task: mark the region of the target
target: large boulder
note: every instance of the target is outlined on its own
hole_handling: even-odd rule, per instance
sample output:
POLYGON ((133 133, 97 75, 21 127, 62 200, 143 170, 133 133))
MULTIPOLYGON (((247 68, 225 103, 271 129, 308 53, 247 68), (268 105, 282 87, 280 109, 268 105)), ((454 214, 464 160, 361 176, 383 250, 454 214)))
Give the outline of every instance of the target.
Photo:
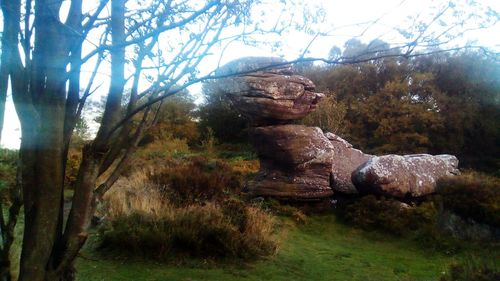
POLYGON ((261 164, 261 169, 256 177, 246 185, 250 193, 259 196, 266 196, 299 200, 317 199, 331 196, 333 192, 330 187, 330 176, 333 157, 333 147, 330 142, 319 128, 300 125, 279 125, 253 128, 251 132, 250 137, 257 151, 261 164))
POLYGON ((438 155, 434 156, 426 154, 404 155, 395 155, 375 156, 359 167, 352 174, 352 181, 360 193, 365 194, 375 194, 392 196, 398 198, 406 198, 417 197, 433 193, 435 192, 436 182, 441 178, 458 174, 458 160, 455 156, 449 155, 438 155))
POLYGON ((250 140, 255 147, 260 160, 275 163, 272 165, 283 167, 294 167, 308 162, 324 154, 331 154, 333 149, 331 142, 325 136, 320 128, 289 124, 287 125, 278 125, 252 128, 250 132, 250 140))
POLYGON ((224 66, 217 73, 222 76, 236 74, 223 80, 217 84, 218 90, 224 92, 236 109, 256 126, 282 124, 286 124, 290 123, 294 120, 303 118, 315 109, 323 94, 314 92, 315 86, 312 81, 302 76, 294 75, 290 66, 284 60, 277 58, 260 58, 253 57, 241 59, 231 62, 224 66))
POLYGON ((351 179, 351 175, 358 167, 374 157, 373 155, 363 153, 361 150, 355 149, 349 142, 334 134, 329 132, 324 135, 329 139, 333 147, 333 160, 331 168, 331 188, 335 191, 346 194, 357 194, 358 192, 351 179))

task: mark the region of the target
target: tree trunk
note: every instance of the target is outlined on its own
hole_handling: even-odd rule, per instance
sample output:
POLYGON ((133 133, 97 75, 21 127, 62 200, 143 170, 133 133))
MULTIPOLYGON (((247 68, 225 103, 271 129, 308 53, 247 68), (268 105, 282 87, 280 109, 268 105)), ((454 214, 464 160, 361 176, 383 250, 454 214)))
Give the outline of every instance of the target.
POLYGON ((21 144, 22 158, 21 156, 23 194, 25 198, 25 227, 20 265, 19 281, 44 281, 48 264, 57 235, 63 188, 63 148, 64 122, 66 91, 66 66, 68 54, 60 22, 54 16, 59 9, 61 1, 50 1, 37 1, 35 5, 35 41, 35 48, 33 56, 34 66, 31 77, 30 95, 35 101, 36 109, 35 124, 39 124, 36 128, 27 120, 21 118, 23 137, 21 144))

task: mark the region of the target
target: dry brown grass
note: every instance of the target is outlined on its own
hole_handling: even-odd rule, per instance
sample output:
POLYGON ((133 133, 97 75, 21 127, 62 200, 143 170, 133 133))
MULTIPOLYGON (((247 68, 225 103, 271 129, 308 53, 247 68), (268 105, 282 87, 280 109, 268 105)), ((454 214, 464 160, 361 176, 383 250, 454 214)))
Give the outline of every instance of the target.
POLYGON ((154 184, 149 181, 149 177, 152 172, 152 168, 145 168, 133 173, 127 177, 123 177, 118 180, 110 191, 106 194, 104 198, 107 215, 112 218, 129 215, 136 212, 155 215, 162 215, 171 209, 167 207, 168 202, 162 199, 158 188, 154 186, 154 184))
POLYGON ((159 259, 165 259, 177 254, 199 257, 235 257, 245 259, 274 254, 278 244, 276 233, 276 221, 269 213, 255 206, 249 205, 237 199, 226 199, 222 201, 213 202, 207 201, 185 205, 173 204, 161 193, 159 187, 150 181, 150 176, 154 171, 150 169, 142 169, 125 178, 120 179, 105 197, 102 212, 107 214, 107 221, 102 228, 102 247, 125 253, 159 259))

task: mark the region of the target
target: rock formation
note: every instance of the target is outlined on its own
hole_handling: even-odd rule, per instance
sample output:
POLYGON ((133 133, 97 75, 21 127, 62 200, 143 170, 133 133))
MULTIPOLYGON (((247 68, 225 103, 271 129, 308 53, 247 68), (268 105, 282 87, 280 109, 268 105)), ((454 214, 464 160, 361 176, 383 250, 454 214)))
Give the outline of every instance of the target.
POLYGON ((330 176, 333 159, 333 146, 318 127, 308 127, 301 125, 277 125, 254 128, 250 133, 252 142, 256 148, 261 164, 261 170, 257 177, 249 183, 250 190, 256 195, 300 199, 315 199, 329 196, 333 194, 330 185, 330 176))
POLYGON ((334 155, 331 168, 331 188, 335 191, 347 194, 357 194, 358 191, 352 181, 351 178, 352 173, 362 164, 374 157, 373 155, 365 154, 360 150, 356 149, 349 143, 333 133, 326 133, 325 135, 330 141, 333 147, 333 153, 334 155))
POLYGON ((352 175, 352 180, 360 193, 387 195, 399 198, 403 198, 418 197, 435 192, 436 183, 441 177, 452 176, 458 174, 458 160, 455 156, 449 155, 438 155, 434 156, 426 154, 416 154, 403 156, 395 155, 388 155, 372 158, 355 170, 352 175))
POLYGON ((323 96, 323 94, 314 92, 315 86, 312 81, 304 77, 293 74, 289 65, 282 65, 277 68, 265 69, 266 66, 287 63, 279 58, 264 58, 256 57, 254 58, 246 58, 232 62, 222 68, 218 72, 219 75, 227 75, 231 73, 245 72, 245 74, 240 75, 226 79, 220 84, 219 90, 225 92, 227 96, 238 111, 252 122, 255 126, 262 126, 280 124, 288 124, 294 120, 300 119, 304 117, 315 109, 318 102, 323 96), (248 71, 259 69, 253 73, 248 71))
POLYGON ((295 120, 302 118, 314 110, 323 94, 314 92, 315 87, 312 81, 302 76, 294 75, 290 67, 285 61, 278 58, 263 58, 253 57, 234 61, 224 66, 218 71, 218 75, 241 74, 225 79, 220 84, 220 90, 226 93, 234 107, 243 115, 250 120, 253 126, 250 132, 250 139, 255 146, 261 163, 261 168, 257 176, 247 184, 249 191, 254 195, 305 200, 316 199, 330 196, 334 193, 330 187, 331 167, 333 160, 333 147, 331 143, 319 128, 290 124, 295 120))
POLYGON ((408 196, 420 196, 433 192, 438 178, 457 173, 458 160, 452 155, 409 155, 405 156, 391 155, 376 157, 354 148, 346 141, 332 133, 323 133, 320 128, 291 124, 294 120, 301 119, 314 110, 323 94, 314 92, 315 86, 311 80, 293 73, 291 66, 285 61, 279 58, 248 57, 231 62, 219 69, 216 74, 227 77, 217 84, 218 90, 225 93, 235 108, 250 121, 253 127, 250 132, 250 138, 256 148, 261 164, 261 168, 257 176, 246 185, 248 189, 253 195, 304 200, 317 199, 331 196, 334 191, 343 193, 354 194, 359 192, 381 194, 402 198, 408 196))

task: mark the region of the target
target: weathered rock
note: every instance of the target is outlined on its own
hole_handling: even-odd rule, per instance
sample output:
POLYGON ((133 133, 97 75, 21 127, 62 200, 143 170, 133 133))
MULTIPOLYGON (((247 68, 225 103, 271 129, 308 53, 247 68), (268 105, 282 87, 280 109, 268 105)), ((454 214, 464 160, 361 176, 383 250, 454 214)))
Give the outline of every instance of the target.
POLYGON ((373 155, 363 153, 362 151, 354 148, 350 143, 336 135, 328 132, 325 135, 330 141, 333 147, 333 160, 331 169, 332 173, 331 186, 334 191, 349 194, 357 194, 358 192, 351 179, 352 172, 354 172, 358 167, 374 157, 373 155))
POLYGON ((441 178, 458 174, 458 160, 455 156, 449 155, 438 155, 434 156, 426 154, 416 154, 403 156, 395 155, 375 156, 359 167, 352 174, 352 181, 360 193, 387 195, 399 198, 423 196, 435 192, 436 182, 441 178))
POLYGON ((315 109, 323 94, 314 92, 315 86, 312 81, 304 77, 297 75, 293 75, 290 65, 286 65, 284 60, 277 58, 244 58, 229 63, 221 68, 217 74, 226 75, 234 73, 244 73, 224 79, 216 86, 220 87, 216 90, 226 93, 231 102, 240 113, 249 119, 256 125, 264 125, 287 124, 294 120, 299 119, 304 117, 315 109), (279 65, 274 68, 265 68, 271 65, 279 65))
POLYGON ((254 128, 251 133, 251 139, 255 146, 261 163, 261 169, 258 175, 247 185, 250 192, 255 195, 303 200, 327 197, 333 194, 330 185, 331 164, 333 160, 333 147, 330 142, 319 128, 300 125, 279 125, 254 128))
POLYGON ((333 147, 331 143, 325 136, 320 128, 316 127, 309 127, 302 125, 280 125, 260 127, 253 128, 250 132, 250 138, 257 151, 259 159, 266 161, 275 163, 276 166, 294 167, 308 162, 324 154, 328 154, 332 152, 333 147))

